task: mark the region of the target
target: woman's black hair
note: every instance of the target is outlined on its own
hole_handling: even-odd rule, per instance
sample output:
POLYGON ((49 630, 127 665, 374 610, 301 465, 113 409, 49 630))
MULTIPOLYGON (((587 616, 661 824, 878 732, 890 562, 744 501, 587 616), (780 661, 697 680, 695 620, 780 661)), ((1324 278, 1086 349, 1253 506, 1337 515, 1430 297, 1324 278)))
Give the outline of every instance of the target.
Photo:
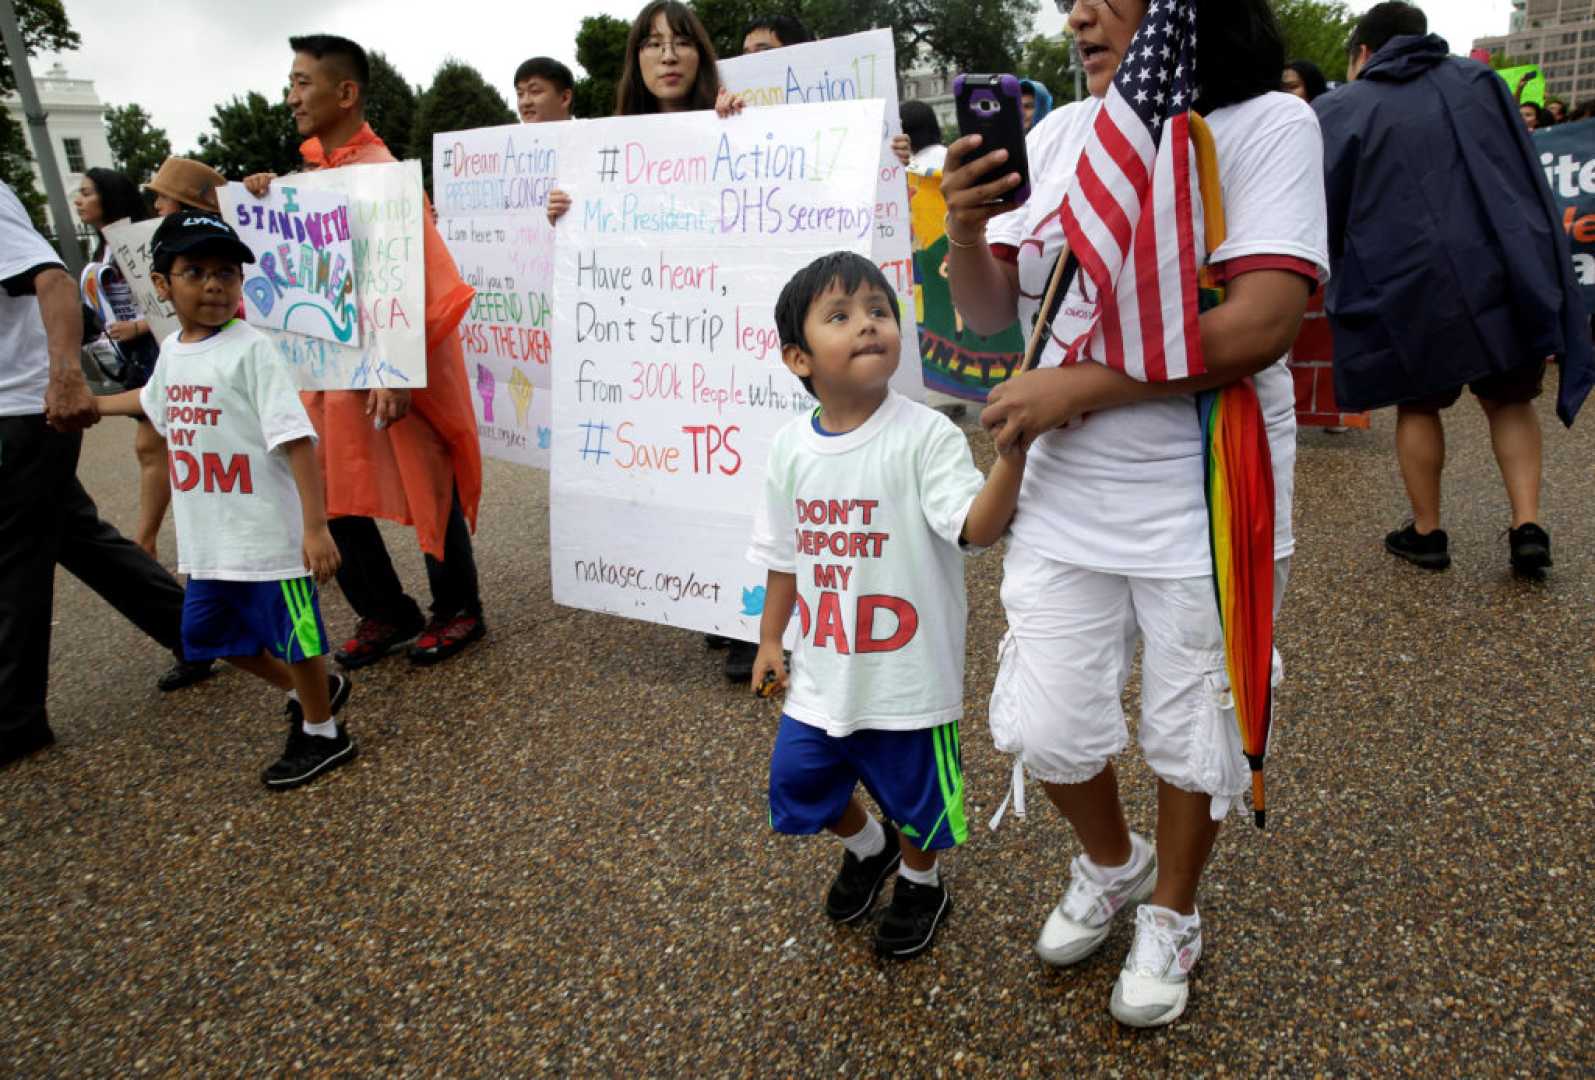
POLYGON ((1523 109, 1533 109, 1536 119, 1535 130, 1541 130, 1551 125, 1550 114, 1538 104, 1530 101, 1521 101, 1518 106, 1520 114, 1523 109))
POLYGON ((1223 3, 1203 3, 1197 8, 1197 70, 1200 86, 1194 108, 1204 115, 1223 107, 1246 101, 1265 93, 1278 90, 1285 61, 1283 37, 1268 0, 1227 0, 1223 3))
POLYGON ((640 52, 652 30, 653 21, 663 12, 672 33, 693 40, 697 47, 698 61, 697 74, 687 100, 688 110, 706 110, 714 107, 720 88, 717 66, 717 55, 707 32, 697 15, 679 0, 654 0, 641 10, 632 25, 628 36, 625 68, 616 88, 615 116, 645 115, 660 112, 658 99, 645 85, 641 71, 640 52))
POLYGON ((100 239, 93 261, 102 261, 107 247, 103 232, 103 227, 122 220, 143 221, 152 215, 136 184, 122 173, 107 168, 89 168, 83 175, 93 183, 100 202, 101 220, 97 229, 100 233, 100 239))
POLYGON ((932 108, 925 101, 905 101, 900 104, 900 121, 903 131, 909 138, 912 153, 916 153, 928 146, 941 145, 943 138, 938 121, 932 108))
POLYGON ((783 47, 815 41, 815 35, 798 19, 792 16, 783 14, 770 14, 755 17, 748 22, 743 30, 742 39, 757 30, 766 30, 773 34, 783 47))
POLYGON ((1294 71, 1302 83, 1307 95, 1307 102, 1311 102, 1328 90, 1327 80, 1316 64, 1307 59, 1296 59, 1290 61, 1284 66, 1284 70, 1294 71))

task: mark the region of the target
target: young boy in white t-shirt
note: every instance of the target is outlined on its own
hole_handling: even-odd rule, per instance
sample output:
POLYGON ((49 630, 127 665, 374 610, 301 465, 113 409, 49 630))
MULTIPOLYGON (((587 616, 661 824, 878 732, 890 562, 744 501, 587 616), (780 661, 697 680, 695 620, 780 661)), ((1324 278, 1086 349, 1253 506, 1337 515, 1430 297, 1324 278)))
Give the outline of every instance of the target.
POLYGON ((824 906, 829 917, 845 924, 866 915, 893 869, 900 875, 874 943, 883 956, 909 957, 927 948, 950 903, 935 854, 966 839, 959 737, 966 614, 961 548, 989 546, 1005 532, 1013 513, 1023 472, 1023 455, 1001 458, 983 481, 962 432, 942 414, 889 391, 900 340, 898 301, 875 262, 841 251, 823 257, 797 273, 780 294, 775 314, 784 363, 820 401, 819 408, 782 428, 772 442, 749 558, 769 571, 753 685, 764 690, 785 686, 787 693, 771 762, 770 822, 777 831, 794 834, 835 833, 847 849, 824 906), (795 607, 801 621, 788 678, 782 641, 795 607), (868 812, 854 793, 860 780, 890 820, 884 825, 868 812))
POLYGON ((152 282, 175 309, 181 329, 164 340, 155 372, 142 390, 96 399, 102 415, 146 415, 167 441, 180 570, 189 575, 182 621, 183 654, 192 661, 222 658, 292 694, 287 709, 291 725, 284 753, 261 777, 270 789, 299 786, 355 757, 357 747, 334 717, 347 700, 352 686, 346 675, 328 676, 324 655, 328 648, 315 583, 332 577, 340 560, 327 523, 312 427, 287 364, 268 338, 236 317, 242 293, 242 265, 255 259, 230 227, 213 214, 185 209, 165 218, 152 239, 152 282))

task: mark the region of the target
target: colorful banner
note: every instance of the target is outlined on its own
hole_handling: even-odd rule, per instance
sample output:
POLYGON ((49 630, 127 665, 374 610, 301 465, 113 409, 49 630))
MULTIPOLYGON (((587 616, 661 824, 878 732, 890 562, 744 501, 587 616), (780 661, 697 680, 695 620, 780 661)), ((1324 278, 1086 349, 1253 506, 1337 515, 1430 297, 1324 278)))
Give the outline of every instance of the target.
POLYGON ((294 188, 301 201, 323 191, 346 200, 360 332, 348 343, 263 328, 293 367, 301 388, 312 390, 425 387, 426 383, 425 268, 422 225, 425 203, 418 161, 348 166, 278 177, 272 185, 294 188))
POLYGON ((150 242, 161 221, 160 217, 137 222, 124 219, 105 227, 102 231, 108 245, 107 250, 121 272, 154 336, 159 342, 180 329, 175 312, 169 303, 160 299, 150 276, 151 266, 150 242))
POLYGON ((1538 65, 1524 65, 1505 69, 1498 69, 1497 73, 1506 83, 1509 90, 1520 103, 1532 103, 1543 106, 1546 99, 1546 81, 1538 65))
POLYGON ((912 305, 906 303, 913 287, 913 257, 905 167, 890 147, 890 139, 901 132, 896 80, 895 53, 890 30, 880 29, 757 53, 720 61, 718 68, 722 82, 729 90, 742 94, 750 107, 879 99, 884 107, 871 253, 899 295, 903 310, 902 359, 892 385, 898 392, 923 401, 924 387, 918 364, 919 347, 912 305))
POLYGON ((1025 336, 1018 322, 995 336, 980 335, 966 327, 953 305, 946 269, 948 243, 945 233, 946 204, 941 194, 939 173, 927 175, 909 174, 914 242, 915 298, 919 328, 922 374, 927 389, 983 403, 990 389, 1015 373, 1023 359, 1025 336))
POLYGON ((1595 120, 1583 120, 1542 129, 1531 134, 1550 188, 1560 210, 1571 247, 1573 267, 1588 310, 1595 315, 1595 120))
POLYGON ((335 192, 305 190, 280 181, 271 186, 266 197, 256 200, 240 182, 226 185, 217 192, 224 218, 256 256, 255 264, 245 267, 244 294, 246 321, 262 328, 280 330, 353 346, 360 344, 360 319, 356 296, 352 235, 348 199, 335 192))
POLYGON ((571 125, 560 148, 560 186, 574 201, 557 228, 554 300, 553 432, 551 454, 551 567, 554 599, 560 604, 756 640, 766 574, 744 559, 770 441, 780 426, 813 410, 815 402, 783 364, 773 316, 775 299, 792 274, 821 254, 843 248, 869 256, 876 226, 876 188, 883 107, 879 100, 754 109, 724 121, 710 112, 607 119, 571 125))
POLYGON ((459 327, 484 455, 547 469, 552 425, 549 391, 552 347, 552 295, 555 231, 546 218, 547 194, 555 187, 562 135, 570 124, 514 125, 434 135, 434 189, 439 229, 465 280, 477 289, 475 301, 459 327))

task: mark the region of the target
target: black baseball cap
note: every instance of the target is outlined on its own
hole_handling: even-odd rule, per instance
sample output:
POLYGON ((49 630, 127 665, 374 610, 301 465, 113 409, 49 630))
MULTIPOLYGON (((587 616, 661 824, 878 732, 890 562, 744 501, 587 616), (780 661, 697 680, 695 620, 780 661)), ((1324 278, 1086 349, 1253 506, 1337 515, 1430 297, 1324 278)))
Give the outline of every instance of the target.
POLYGON ((155 267, 169 267, 177 255, 193 253, 206 249, 235 258, 241 263, 252 263, 256 260, 250 248, 241 241, 234 230, 217 215, 190 209, 185 207, 165 217, 153 235, 151 243, 151 258, 155 267))

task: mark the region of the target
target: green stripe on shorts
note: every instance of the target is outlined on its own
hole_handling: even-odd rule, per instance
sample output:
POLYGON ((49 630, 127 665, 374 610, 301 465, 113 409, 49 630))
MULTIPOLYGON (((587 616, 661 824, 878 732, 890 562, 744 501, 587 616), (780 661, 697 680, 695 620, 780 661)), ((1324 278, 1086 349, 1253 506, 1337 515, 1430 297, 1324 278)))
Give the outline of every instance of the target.
POLYGON ((284 600, 290 616, 293 637, 297 640, 303 657, 308 658, 323 655, 327 650, 317 623, 312 587, 308 578, 285 580, 280 583, 284 600))
POLYGON ((957 722, 953 721, 931 730, 936 758, 938 781, 945 808, 921 846, 922 851, 927 849, 944 820, 956 844, 967 842, 968 828, 963 806, 964 784, 959 760, 957 722))

